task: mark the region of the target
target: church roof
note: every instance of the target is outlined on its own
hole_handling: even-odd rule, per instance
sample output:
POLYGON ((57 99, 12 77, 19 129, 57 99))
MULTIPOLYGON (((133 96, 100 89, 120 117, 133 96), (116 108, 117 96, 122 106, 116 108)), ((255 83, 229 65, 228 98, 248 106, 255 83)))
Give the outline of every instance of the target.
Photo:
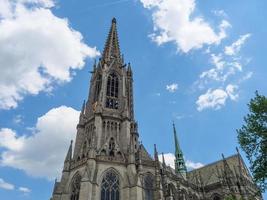
MULTIPOLYGON (((221 181, 224 175, 224 171, 222 170, 225 170, 224 165, 224 160, 222 159, 197 169, 191 171, 187 173, 187 177, 189 181, 195 184, 199 184, 201 181, 203 185, 209 185, 217 183, 221 181)), ((240 155, 236 154, 229 157, 225 158, 225 160, 230 168, 234 175, 239 175, 236 173, 239 173, 241 168, 242 174, 243 176, 252 181, 251 175, 250 175, 248 170, 245 165, 240 155)))
POLYGON ((147 160, 152 161, 153 159, 152 158, 145 148, 143 144, 141 144, 140 147, 140 149, 142 160, 147 160))

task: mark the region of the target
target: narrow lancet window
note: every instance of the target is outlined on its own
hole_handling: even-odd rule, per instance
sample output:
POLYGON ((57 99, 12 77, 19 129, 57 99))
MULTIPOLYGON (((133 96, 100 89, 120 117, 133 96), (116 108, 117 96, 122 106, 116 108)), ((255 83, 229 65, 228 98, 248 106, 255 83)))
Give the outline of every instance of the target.
POLYGON ((101 200, 118 200, 120 199, 119 192, 119 178, 114 171, 110 170, 112 171, 108 171, 103 178, 101 185, 101 200))
POLYGON ((94 100, 94 102, 98 101, 101 88, 102 78, 103 77, 99 74, 97 77, 95 85, 94 100))
POLYGON ((119 95, 119 80, 115 73, 111 73, 108 77, 107 83, 106 100, 106 107, 109 108, 114 109, 118 109, 119 105, 118 97, 119 95))

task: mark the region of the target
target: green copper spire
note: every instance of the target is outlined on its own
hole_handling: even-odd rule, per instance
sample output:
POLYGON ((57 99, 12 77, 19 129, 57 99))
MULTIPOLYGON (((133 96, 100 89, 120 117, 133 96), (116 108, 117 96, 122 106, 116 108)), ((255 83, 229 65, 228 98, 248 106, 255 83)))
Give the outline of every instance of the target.
POLYGON ((185 165, 185 161, 184 160, 182 151, 179 145, 179 144, 176 131, 175 124, 173 123, 174 138, 175 142, 175 170, 177 174, 179 173, 185 178, 186 178, 186 174, 187 170, 185 165))

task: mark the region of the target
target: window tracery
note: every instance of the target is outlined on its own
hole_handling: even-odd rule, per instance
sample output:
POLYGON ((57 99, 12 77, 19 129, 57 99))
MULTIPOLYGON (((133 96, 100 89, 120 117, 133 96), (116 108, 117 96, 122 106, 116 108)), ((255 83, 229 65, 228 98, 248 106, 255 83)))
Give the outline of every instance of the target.
POLYGON ((114 171, 111 170, 106 173, 102 181, 101 186, 101 200, 119 200, 119 178, 114 171))
POLYGON ((153 200, 153 181, 154 183, 153 178, 151 175, 147 175, 146 177, 145 175, 144 182, 145 196, 145 200, 153 200))
POLYGON ((116 74, 115 73, 111 73, 108 77, 107 83, 106 100, 106 107, 109 108, 114 109, 118 109, 119 107, 118 93, 119 91, 119 80, 116 74))
POLYGON ((71 196, 70 200, 79 200, 80 185, 81 183, 81 177, 79 174, 75 176, 72 181, 71 186, 71 196))

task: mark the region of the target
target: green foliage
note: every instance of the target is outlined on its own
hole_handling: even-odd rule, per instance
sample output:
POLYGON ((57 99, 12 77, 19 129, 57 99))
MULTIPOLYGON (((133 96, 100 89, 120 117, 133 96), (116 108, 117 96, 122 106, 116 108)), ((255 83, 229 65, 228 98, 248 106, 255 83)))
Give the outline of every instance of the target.
POLYGON ((234 197, 232 196, 228 196, 223 199, 225 200, 238 200, 234 197))
POLYGON ((252 99, 248 105, 250 113, 244 118, 245 123, 241 129, 237 130, 238 136, 238 140, 241 147, 245 153, 251 165, 250 169, 254 177, 255 181, 260 187, 263 192, 267 189, 267 185, 266 181, 267 177, 267 97, 258 94, 256 90, 256 96, 252 99))

